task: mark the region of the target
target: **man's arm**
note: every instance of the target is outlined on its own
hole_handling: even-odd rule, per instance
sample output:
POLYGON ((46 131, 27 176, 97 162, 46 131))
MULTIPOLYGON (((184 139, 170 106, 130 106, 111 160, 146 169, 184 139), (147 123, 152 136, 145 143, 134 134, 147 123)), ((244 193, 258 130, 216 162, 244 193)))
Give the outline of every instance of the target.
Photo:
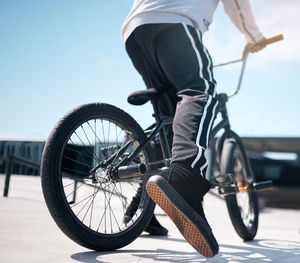
POLYGON ((241 32, 245 35, 247 42, 251 43, 255 43, 260 41, 263 37, 261 33, 254 20, 250 4, 248 0, 222 0, 226 13, 228 14, 231 19, 231 20, 239 30, 241 32))
POLYGON ((247 0, 222 0, 226 13, 228 14, 232 21, 239 30, 239 31, 243 33, 248 43, 246 45, 244 49, 243 56, 248 52, 255 52, 259 51, 264 48, 264 45, 260 45, 259 42, 265 39, 255 22, 254 19, 249 1, 247 0), (258 44, 254 45, 256 42, 258 44))

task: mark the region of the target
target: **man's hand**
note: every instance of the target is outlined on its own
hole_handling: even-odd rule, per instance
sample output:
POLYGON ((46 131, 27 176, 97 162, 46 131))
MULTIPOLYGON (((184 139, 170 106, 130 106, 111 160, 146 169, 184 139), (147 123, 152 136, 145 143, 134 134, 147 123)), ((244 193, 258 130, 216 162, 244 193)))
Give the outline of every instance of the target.
POLYGON ((245 47, 244 46, 243 57, 245 57, 247 53, 251 52, 252 53, 257 52, 263 49, 266 45, 263 43, 266 39, 264 37, 259 41, 255 43, 247 43, 245 47))

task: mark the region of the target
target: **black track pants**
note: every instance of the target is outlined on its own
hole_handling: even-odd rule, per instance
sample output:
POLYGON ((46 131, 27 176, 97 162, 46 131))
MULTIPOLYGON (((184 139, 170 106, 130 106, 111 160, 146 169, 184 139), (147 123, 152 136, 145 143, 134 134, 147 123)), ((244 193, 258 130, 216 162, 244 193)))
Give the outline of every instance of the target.
POLYGON ((213 77, 212 68, 212 62, 208 52, 202 43, 201 33, 193 27, 183 24, 146 24, 135 29, 126 42, 126 49, 136 69, 142 76, 147 88, 152 88, 174 90, 181 99, 176 106, 173 128, 172 162, 176 162, 184 164, 195 173, 204 176, 207 164, 206 160, 204 156, 204 152, 208 144, 209 135, 215 115, 217 104, 215 97, 215 89, 216 83, 213 77))

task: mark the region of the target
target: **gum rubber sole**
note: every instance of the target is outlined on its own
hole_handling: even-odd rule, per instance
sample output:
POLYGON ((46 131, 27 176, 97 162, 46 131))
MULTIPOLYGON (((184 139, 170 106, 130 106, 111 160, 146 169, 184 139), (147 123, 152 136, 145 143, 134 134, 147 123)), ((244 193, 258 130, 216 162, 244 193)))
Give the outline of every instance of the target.
POLYGON ((216 242, 216 247, 215 251, 212 250, 201 232, 189 218, 173 204, 161 188, 154 182, 150 180, 147 184, 146 189, 149 195, 155 203, 159 205, 171 219, 175 224, 178 229, 189 244, 201 254, 206 257, 210 258, 214 256, 218 251, 218 246, 216 242))

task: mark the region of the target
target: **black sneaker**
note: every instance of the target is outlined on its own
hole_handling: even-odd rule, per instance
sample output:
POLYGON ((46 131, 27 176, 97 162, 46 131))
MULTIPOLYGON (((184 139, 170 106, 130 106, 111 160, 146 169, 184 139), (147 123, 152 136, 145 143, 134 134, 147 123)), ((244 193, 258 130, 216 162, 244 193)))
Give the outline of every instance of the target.
MULTIPOLYGON (((142 191, 142 185, 141 183, 134 197, 133 197, 131 202, 129 206, 127 208, 124 215, 123 219, 123 223, 126 225, 129 223, 136 212, 138 208, 140 202, 142 191)), ((144 231, 148 233, 150 234, 148 235, 161 236, 165 236, 168 234, 168 230, 161 225, 158 221, 154 214, 153 214, 152 218, 147 226, 144 231)))
POLYGON ((148 233, 150 234, 148 235, 159 236, 167 236, 168 234, 168 230, 161 225, 154 214, 153 215, 148 225, 145 229, 144 231, 148 233))
MULTIPOLYGON (((190 244, 193 247, 200 253, 206 257, 212 257, 218 253, 219 249, 218 244, 206 219, 203 211, 201 201, 196 206, 196 201, 189 205, 188 201, 191 195, 194 196, 194 201, 199 199, 195 196, 195 192, 192 191, 186 194, 185 198, 171 185, 172 181, 170 178, 171 182, 169 182, 160 175, 155 175, 150 178, 146 187, 148 193, 155 203, 159 205, 166 213, 169 216, 183 236, 190 244), (192 192, 192 195, 188 194, 192 192)), ((187 186, 187 181, 192 178, 189 178, 180 185, 180 176, 176 180, 172 180, 176 183, 175 187, 183 189, 187 186)), ((202 193, 201 200, 205 193, 202 193)), ((192 185, 188 186, 193 189, 192 185)), ((171 177, 172 175, 172 168, 171 170, 171 177)))

